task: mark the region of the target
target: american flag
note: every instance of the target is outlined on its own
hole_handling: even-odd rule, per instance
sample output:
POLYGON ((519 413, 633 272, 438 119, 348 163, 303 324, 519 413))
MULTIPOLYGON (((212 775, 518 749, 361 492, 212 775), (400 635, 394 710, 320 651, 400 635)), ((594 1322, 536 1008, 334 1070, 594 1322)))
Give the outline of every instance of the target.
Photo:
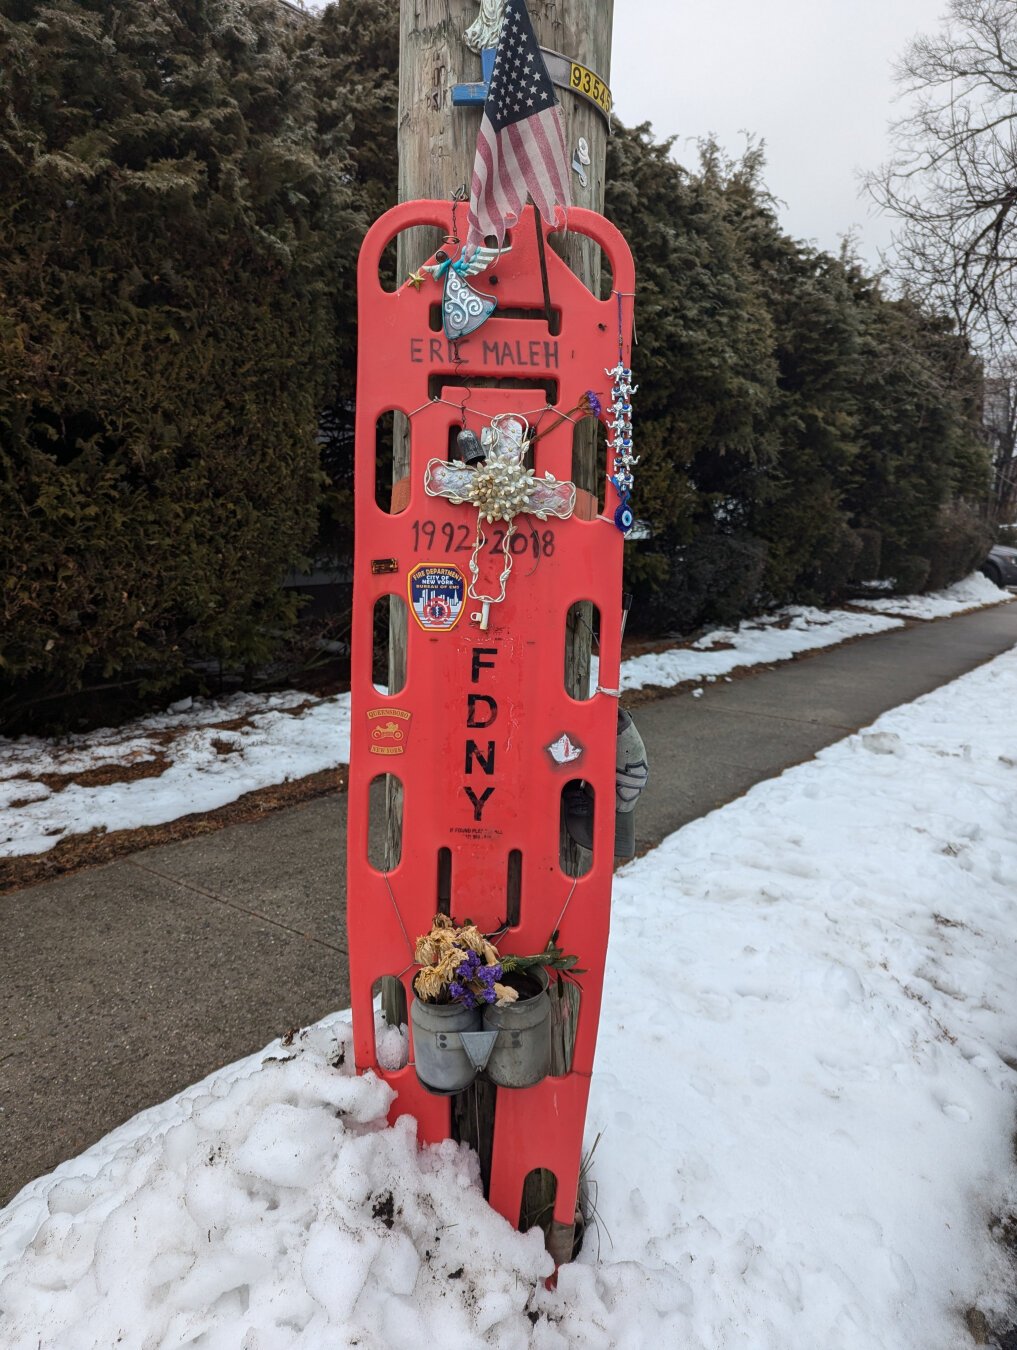
POLYGON ((477 143, 468 220, 467 249, 483 245, 487 236, 494 235, 500 246, 508 229, 518 221, 528 192, 544 219, 554 222, 558 205, 569 207, 568 176, 562 115, 524 0, 508 0, 477 143))

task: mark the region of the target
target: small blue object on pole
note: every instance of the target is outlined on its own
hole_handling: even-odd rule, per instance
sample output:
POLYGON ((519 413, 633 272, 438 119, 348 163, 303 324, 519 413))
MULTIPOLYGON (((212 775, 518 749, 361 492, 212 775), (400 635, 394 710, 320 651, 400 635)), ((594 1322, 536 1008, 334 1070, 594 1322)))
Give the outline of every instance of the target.
POLYGON ((492 76, 496 52, 494 48, 481 51, 482 71, 482 82, 456 84, 452 88, 452 102, 454 106, 483 106, 486 101, 489 86, 492 76))

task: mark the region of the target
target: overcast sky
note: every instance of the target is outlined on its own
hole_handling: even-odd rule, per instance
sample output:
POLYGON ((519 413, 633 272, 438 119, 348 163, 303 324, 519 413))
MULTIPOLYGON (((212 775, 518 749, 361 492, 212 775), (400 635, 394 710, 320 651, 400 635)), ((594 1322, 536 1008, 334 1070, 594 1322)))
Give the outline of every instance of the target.
POLYGON ((781 201, 781 222, 790 233, 833 252, 844 234, 855 226, 864 258, 875 265, 879 248, 888 244, 891 226, 858 195, 857 171, 875 168, 890 155, 887 124, 896 114, 891 66, 915 34, 936 31, 946 0, 721 0, 615 0, 612 85, 618 115, 629 125, 649 119, 658 138, 677 134, 676 158, 694 163, 696 139, 712 132, 730 153, 744 146, 744 130, 766 140, 767 185, 781 201))
MULTIPOLYGON (((676 134, 675 157, 693 164, 698 139, 712 132, 729 153, 739 153, 747 130, 766 142, 768 187, 781 200, 781 224, 793 235, 835 252, 842 236, 854 228, 862 255, 874 266, 890 238, 891 222, 877 215, 859 192, 858 172, 876 168, 889 157, 888 123, 899 114, 890 67, 916 33, 936 31, 947 0, 720 0, 616 0, 611 87, 619 117, 629 125, 650 120, 659 139, 676 134)), ((304 0, 309 8, 321 8, 326 0, 304 0)))

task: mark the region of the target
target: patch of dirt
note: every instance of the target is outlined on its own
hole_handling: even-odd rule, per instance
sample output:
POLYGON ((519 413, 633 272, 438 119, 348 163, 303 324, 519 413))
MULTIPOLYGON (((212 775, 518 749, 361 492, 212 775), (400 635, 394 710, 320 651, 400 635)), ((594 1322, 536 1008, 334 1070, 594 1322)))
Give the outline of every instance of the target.
MULTIPOLYGON (((249 713, 235 718, 215 723, 207 723, 200 727, 193 728, 194 730, 209 729, 224 732, 237 731, 251 726, 251 717, 249 713)), ((181 731, 191 730, 191 727, 181 728, 181 731)), ((301 706, 306 707, 307 703, 301 706)), ((175 735, 181 733, 171 733, 175 735)))
POLYGON ((144 738, 161 746, 167 746, 173 743, 183 732, 186 728, 180 727, 176 728, 156 729, 145 729, 144 738))
POLYGON ((387 1192, 376 1200, 372 1208, 372 1217, 380 1219, 388 1230, 393 1229, 395 1212, 392 1192, 387 1192))
MULTIPOLYGON (((290 707, 258 710, 216 723, 204 723, 200 727, 182 726, 180 731, 171 733, 173 736, 198 729, 208 729, 225 732, 236 731, 253 726, 253 718, 269 712, 276 712, 294 717, 298 717, 322 700, 308 698, 290 707)), ((336 692, 349 692, 348 687, 336 692)))
POLYGON ((159 777, 170 767, 171 761, 165 756, 160 754, 152 758, 126 763, 112 763, 85 770, 61 774, 57 773, 40 774, 33 777, 32 781, 41 782, 53 792, 60 792, 72 785, 83 787, 107 786, 116 783, 137 781, 142 779, 159 777))
POLYGON ((1012 1257, 1017 1257, 1017 1213, 1008 1213, 998 1217, 990 1226, 990 1230, 997 1241, 1007 1248, 1012 1257))
POLYGON ((339 769, 327 770, 302 779, 250 792, 234 802, 206 813, 196 813, 162 825, 110 832, 99 830, 63 839, 48 852, 0 860, 0 893, 21 889, 93 866, 106 863, 143 849, 215 832, 227 826, 257 820, 272 812, 346 790, 347 774, 345 766, 339 769))
MULTIPOLYGON (((276 711, 281 714, 296 717, 301 715, 320 700, 312 699, 308 699, 301 703, 287 708, 282 708, 266 711, 276 711)), ((338 692, 349 692, 348 684, 344 689, 338 692)))
POLYGON ((677 646, 685 647, 691 645, 695 638, 678 639, 674 638, 648 639, 627 636, 623 638, 621 650, 621 660, 626 660, 647 654, 654 654, 670 650, 677 646))
POLYGON ((934 1014, 930 1001, 921 993, 909 985, 901 983, 900 987, 905 995, 917 1002, 925 1008, 929 1014, 930 1019, 937 1029, 939 1034, 939 1038, 956 1045, 957 1039, 934 1014))
MULTIPOLYGON (((678 649, 687 650, 696 649, 696 643, 712 629, 704 629, 682 638, 643 639, 634 637, 623 638, 621 656, 622 661, 648 654, 656 654, 678 649)), ((729 642, 715 642, 707 648, 696 650, 715 651, 733 650, 736 644, 729 642)))
POLYGON ((968 1308, 965 1313, 965 1321, 974 1345, 989 1345, 990 1328, 987 1320, 982 1312, 975 1308, 968 1308))

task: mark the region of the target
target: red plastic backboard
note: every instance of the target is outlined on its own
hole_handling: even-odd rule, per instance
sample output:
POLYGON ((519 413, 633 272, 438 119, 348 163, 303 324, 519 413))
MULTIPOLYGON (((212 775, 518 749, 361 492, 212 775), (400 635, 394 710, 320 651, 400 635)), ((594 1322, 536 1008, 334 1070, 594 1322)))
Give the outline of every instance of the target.
MULTIPOLYGON (((494 933, 507 918, 510 861, 521 868, 518 920, 498 942, 503 954, 539 952, 560 920, 560 944, 585 969, 572 1070, 526 1090, 498 1089, 489 1201, 513 1223, 518 1223, 523 1182, 532 1168, 549 1168, 558 1178, 555 1218, 572 1223, 608 936, 613 854, 617 698, 599 691, 586 701, 570 697, 564 683, 566 616, 578 600, 599 608, 599 688, 616 691, 620 674, 622 535, 612 521, 619 497, 608 482, 602 516, 543 521, 518 517, 514 564, 503 603, 492 605, 486 633, 470 616, 482 607, 469 599, 454 623, 443 599, 458 570, 467 586, 477 511, 424 493, 426 461, 447 458, 450 438, 464 421, 477 434, 497 413, 512 412, 550 426, 546 381, 554 408, 568 413, 590 388, 600 396, 607 421, 612 381, 605 371, 629 360, 634 276, 630 253, 620 233, 597 213, 571 210, 568 228, 595 241, 605 253, 615 292, 599 301, 551 249, 546 249, 548 285, 560 332, 552 333, 546 319, 532 207, 513 233, 511 250, 471 284, 498 300, 497 312, 455 352, 440 330, 441 286, 431 280, 386 292, 378 281, 382 253, 399 232, 422 224, 452 230, 450 203, 418 200, 397 206, 379 219, 366 236, 359 260, 359 352, 356 439, 356 514, 347 898, 350 971, 357 1065, 372 1068, 398 1091, 392 1115, 412 1114, 426 1143, 449 1137, 450 1104, 421 1087, 412 1065, 391 1073, 378 1067, 371 986, 383 975, 399 975, 411 1000, 412 945, 438 911, 439 855, 451 870, 451 913, 494 933), (372 681, 374 605, 388 594, 407 599, 414 576, 419 615, 408 609, 406 681, 403 688, 382 695, 372 681), (559 865, 560 807, 563 785, 580 776, 594 788, 596 806, 592 868, 576 881, 559 865), (369 862, 370 786, 384 773, 396 776, 404 789, 401 859, 388 876, 369 862), (375 501, 377 419, 395 409, 410 418, 410 472, 391 512, 375 501), (583 751, 579 760, 559 765, 547 749, 564 734, 583 751), (466 387, 481 376, 505 382, 502 387, 466 387)), ((565 420, 536 443, 534 469, 572 480, 573 425, 565 420)), ((481 589, 497 591, 499 525, 488 526, 481 589)))

